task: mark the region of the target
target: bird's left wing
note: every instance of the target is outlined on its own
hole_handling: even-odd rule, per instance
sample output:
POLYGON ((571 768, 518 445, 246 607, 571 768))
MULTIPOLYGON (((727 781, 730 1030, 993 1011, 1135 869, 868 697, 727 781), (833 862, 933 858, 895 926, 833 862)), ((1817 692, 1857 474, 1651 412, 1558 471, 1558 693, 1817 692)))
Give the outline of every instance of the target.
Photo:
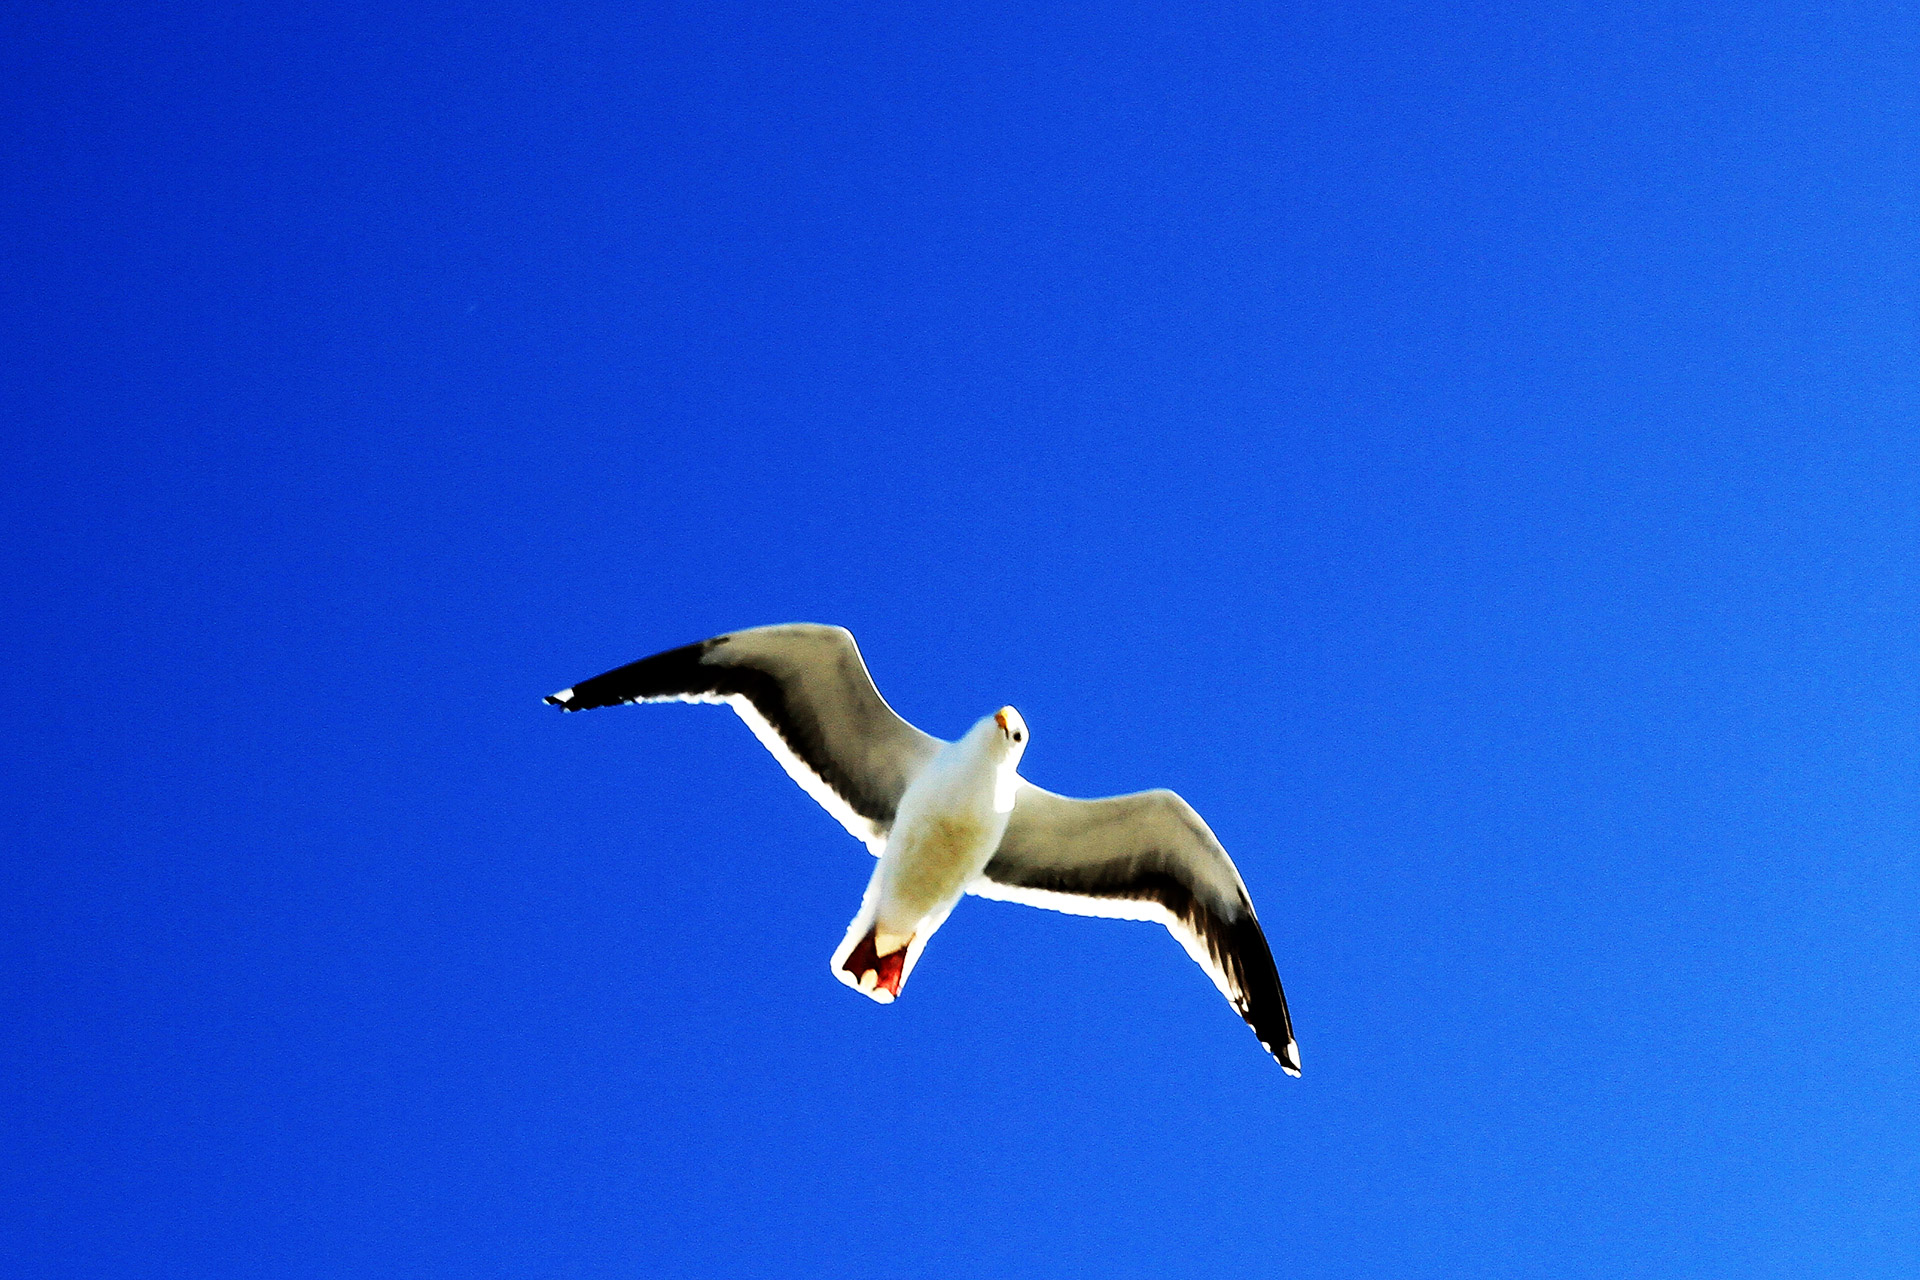
POLYGON ((545 701, 571 711, 645 701, 723 702, 731 705, 794 781, 877 856, 883 850, 900 799, 910 782, 944 744, 899 717, 878 693, 851 634, 845 628, 812 624, 783 624, 734 632, 641 659, 546 697, 545 701))
POLYGON ((1060 796, 1022 781, 999 851, 967 891, 976 895, 1084 915, 1160 921, 1208 975, 1289 1075, 1300 1075, 1300 1062, 1282 986, 1269 948, 1238 870, 1204 821, 1179 795, 1165 789, 1089 801, 1060 796))

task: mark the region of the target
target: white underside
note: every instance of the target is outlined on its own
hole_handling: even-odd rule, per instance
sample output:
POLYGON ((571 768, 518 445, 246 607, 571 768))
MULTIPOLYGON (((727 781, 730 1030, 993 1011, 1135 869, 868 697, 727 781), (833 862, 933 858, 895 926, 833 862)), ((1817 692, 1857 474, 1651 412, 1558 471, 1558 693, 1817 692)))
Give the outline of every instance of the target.
POLYGON ((985 719, 966 736, 948 745, 914 777, 900 801, 861 907, 833 959, 835 977, 879 1000, 891 999, 891 993, 862 982, 863 975, 845 973, 840 965, 872 930, 876 955, 882 958, 906 946, 900 983, 904 984, 923 949, 991 857, 1003 836, 1014 789, 1016 756, 1000 753, 1005 734, 985 719))

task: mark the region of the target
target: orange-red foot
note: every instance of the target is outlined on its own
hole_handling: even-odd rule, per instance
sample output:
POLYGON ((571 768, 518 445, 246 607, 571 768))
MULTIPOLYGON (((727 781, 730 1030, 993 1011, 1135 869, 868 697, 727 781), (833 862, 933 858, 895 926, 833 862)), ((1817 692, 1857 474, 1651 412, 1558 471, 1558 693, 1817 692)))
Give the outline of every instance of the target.
POLYGON ((885 991, 889 999, 898 997, 903 977, 903 970, 907 949, 905 945, 883 957, 876 954, 877 924, 856 946, 842 963, 842 969, 854 979, 856 985, 869 993, 885 991))

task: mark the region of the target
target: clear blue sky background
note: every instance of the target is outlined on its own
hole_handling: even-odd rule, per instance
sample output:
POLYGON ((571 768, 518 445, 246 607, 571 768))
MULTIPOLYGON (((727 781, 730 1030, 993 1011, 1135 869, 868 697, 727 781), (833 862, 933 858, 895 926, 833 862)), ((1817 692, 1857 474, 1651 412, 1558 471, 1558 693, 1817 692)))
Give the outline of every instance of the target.
POLYGON ((1898 4, 1033 6, 85 5, 23 0, 0 16, 0 393, 6 472, 1 1270, 26 1277, 836 1276, 1909 1277, 1920 1273, 1919 379, 1920 29, 1898 4), (895 707, 945 737, 1006 701, 1031 721, 1030 778, 1079 795, 1172 785, 1207 815, 1252 886, 1292 1000, 1307 1076, 1285 1078, 1163 931, 966 901, 891 1009, 847 993, 826 969, 871 864, 721 709, 666 707, 561 717, 539 695, 618 663, 734 627, 801 619, 850 625, 895 707))

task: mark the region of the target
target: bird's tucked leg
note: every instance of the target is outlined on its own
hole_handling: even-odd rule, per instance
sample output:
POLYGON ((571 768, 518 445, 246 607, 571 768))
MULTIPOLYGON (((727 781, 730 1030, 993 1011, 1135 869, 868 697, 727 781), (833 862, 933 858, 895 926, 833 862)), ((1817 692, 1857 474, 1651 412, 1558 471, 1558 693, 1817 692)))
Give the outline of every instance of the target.
POLYGON ((850 984, 880 1003, 889 1003, 899 995, 904 978, 904 965, 912 935, 903 936, 882 932, 876 923, 863 937, 841 963, 840 969, 851 979, 850 984), (888 948, 884 955, 879 949, 884 946, 888 948))

